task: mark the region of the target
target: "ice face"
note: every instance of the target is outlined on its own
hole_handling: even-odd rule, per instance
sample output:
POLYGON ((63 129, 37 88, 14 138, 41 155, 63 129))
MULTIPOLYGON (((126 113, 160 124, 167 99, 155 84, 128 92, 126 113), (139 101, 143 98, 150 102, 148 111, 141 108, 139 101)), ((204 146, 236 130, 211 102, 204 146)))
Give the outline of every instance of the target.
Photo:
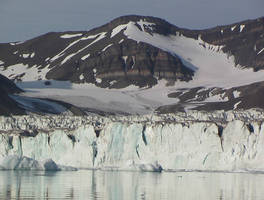
MULTIPOLYGON (((0 166, 6 169, 7 157, 12 166, 17 166, 16 162, 23 160, 21 168, 36 169, 38 164, 43 167, 43 161, 51 159, 57 166, 71 166, 77 168, 84 168, 130 170, 153 171, 171 170, 248 171, 264 171, 264 157, 263 151, 264 147, 263 124, 263 112, 253 111, 249 112, 220 112, 210 113, 196 112, 165 115, 139 116, 116 116, 107 118, 95 116, 80 117, 66 116, 36 116, 38 115, 15 117, 0 117, 0 166)), ((53 166, 51 162, 46 166, 53 166)), ((72 169, 65 167, 61 169, 72 169)), ((13 169, 15 167, 7 167, 13 169)))

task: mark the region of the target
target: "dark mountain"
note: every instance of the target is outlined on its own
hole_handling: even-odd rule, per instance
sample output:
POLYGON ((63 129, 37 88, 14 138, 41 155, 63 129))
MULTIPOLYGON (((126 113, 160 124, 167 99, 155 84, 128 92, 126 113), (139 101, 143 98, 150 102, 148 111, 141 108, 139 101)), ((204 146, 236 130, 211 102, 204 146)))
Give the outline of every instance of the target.
POLYGON ((13 99, 9 97, 9 94, 12 94, 22 92, 22 90, 16 86, 13 82, 8 79, 0 74, 0 95, 1 93, 0 102, 0 115, 20 114, 25 114, 25 110, 18 106, 17 102, 13 100, 13 99))
MULTIPOLYGON (((89 31, 82 31, 49 33, 21 43, 0 44, 0 71, 11 79, 18 81, 58 80, 69 81, 73 83, 91 83, 102 88, 124 88, 131 85, 142 87, 151 87, 157 84, 159 80, 163 79, 167 81, 167 85, 176 85, 180 82, 190 82, 195 79, 195 75, 200 66, 196 66, 197 58, 201 60, 205 54, 218 52, 227 55, 229 61, 234 63, 234 68, 245 69, 251 69, 258 73, 264 69, 264 17, 204 30, 190 30, 178 27, 159 18, 133 15, 118 18, 102 26, 89 31), (188 57, 189 54, 193 56, 199 47, 198 57, 188 57)), ((195 109, 208 110, 223 109, 228 110, 233 109, 259 107, 264 108, 264 102, 256 100, 256 96, 261 95, 263 83, 257 79, 258 83, 246 82, 242 85, 225 88, 216 85, 208 87, 200 85, 177 89, 168 93, 169 98, 176 98, 180 101, 175 105, 166 105, 159 108, 159 112, 170 112, 176 110, 184 110, 186 105, 195 105, 195 109), (209 97, 218 95, 228 100, 221 102, 205 102, 209 97), (232 95, 239 91, 239 95, 232 95)), ((204 61, 208 69, 215 67, 210 62, 204 61)), ((208 56, 208 60, 212 59, 208 56)))

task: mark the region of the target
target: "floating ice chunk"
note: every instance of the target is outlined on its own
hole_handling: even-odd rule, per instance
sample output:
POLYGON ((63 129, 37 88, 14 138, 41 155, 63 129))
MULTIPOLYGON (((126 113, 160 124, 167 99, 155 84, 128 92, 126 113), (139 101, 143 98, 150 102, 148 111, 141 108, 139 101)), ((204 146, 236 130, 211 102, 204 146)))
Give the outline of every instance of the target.
POLYGON ((21 157, 17 155, 12 155, 5 157, 0 164, 0 169, 3 170, 38 170, 51 171, 68 170, 75 171, 78 169, 73 167, 68 166, 58 165, 51 159, 48 159, 44 161, 40 162, 31 158, 24 156, 21 157))
POLYGON ((0 60, 0 65, 3 65, 4 63, 4 62, 0 60))
POLYGON ((41 164, 37 161, 33 159, 26 157, 20 157, 17 155, 10 155, 12 156, 7 156, 0 164, 1 168, 7 170, 42 170, 42 168, 41 164))
POLYGON ((161 165, 156 161, 155 163, 151 164, 152 163, 148 164, 142 164, 134 165, 135 168, 141 171, 146 172, 162 172, 163 169, 161 165))
POLYGON ((57 165, 52 159, 47 159, 49 160, 45 160, 43 163, 43 166, 45 171, 58 171, 59 169, 57 165))
POLYGON ((82 36, 84 34, 80 33, 77 33, 79 34, 65 34, 60 36, 60 38, 66 39, 76 37, 82 36))
POLYGON ((33 58, 35 56, 35 52, 33 52, 30 56, 30 58, 33 58))
POLYGON ((124 40, 125 39, 121 39, 119 42, 120 45, 124 40))

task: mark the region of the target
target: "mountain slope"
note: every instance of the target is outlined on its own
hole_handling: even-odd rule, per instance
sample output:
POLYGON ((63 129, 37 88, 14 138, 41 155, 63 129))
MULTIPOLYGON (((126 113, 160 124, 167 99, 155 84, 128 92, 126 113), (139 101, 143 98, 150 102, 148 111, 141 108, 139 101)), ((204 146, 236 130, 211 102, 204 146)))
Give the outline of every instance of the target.
POLYGON ((226 109, 225 110, 256 107, 263 107, 264 103, 254 100, 257 94, 261 94, 264 76, 264 18, 246 21, 230 25, 221 26, 205 30, 190 30, 177 27, 159 18, 139 16, 125 16, 116 19, 100 27, 90 31, 55 33, 49 33, 33 39, 20 43, 0 44, 0 72, 10 78, 17 81, 19 85, 27 91, 35 91, 28 96, 47 97, 68 102, 85 108, 107 110, 112 112, 119 111, 132 113, 150 112, 160 107, 159 112, 164 105, 167 112, 190 109, 201 109, 205 110, 226 109), (258 87, 252 93, 253 89, 258 81, 258 87))
POLYGON ((0 102, 0 115, 19 114, 25 114, 25 110, 19 107, 15 101, 10 97, 9 98, 9 94, 12 94, 22 92, 22 90, 16 86, 13 82, 9 80, 5 77, 0 74, 0 91, 1 95, 0 102))

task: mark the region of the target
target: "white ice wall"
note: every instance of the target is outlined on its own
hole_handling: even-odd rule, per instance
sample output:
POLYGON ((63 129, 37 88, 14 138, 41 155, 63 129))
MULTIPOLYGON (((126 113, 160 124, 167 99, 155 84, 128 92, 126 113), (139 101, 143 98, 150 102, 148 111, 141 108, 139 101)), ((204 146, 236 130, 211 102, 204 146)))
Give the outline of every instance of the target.
MULTIPOLYGON (((109 120, 96 118, 98 124, 79 118, 64 119, 60 118, 48 123, 46 119, 38 119, 38 128, 39 133, 34 137, 20 136, 21 127, 32 127, 30 118, 25 121, 25 118, 16 118, 1 127, 6 127, 5 132, 0 133, 0 165, 2 160, 6 157, 12 155, 25 156, 39 161, 51 159, 58 164, 80 168, 93 168, 110 169, 133 170, 159 170, 160 165, 164 170, 214 170, 243 171, 247 170, 254 171, 264 171, 264 132, 261 120, 257 119, 253 121, 232 120, 222 122, 222 124, 211 121, 183 120, 178 119, 178 121, 163 121, 152 123, 144 121, 109 120), (100 131, 99 137, 96 137, 95 129, 100 131), (42 123, 48 127, 45 131, 42 123), (223 126, 223 131, 219 132, 221 126, 223 126), (101 125, 98 121, 104 122, 101 125)), ((8 119, 2 117, 2 122, 8 119)))

